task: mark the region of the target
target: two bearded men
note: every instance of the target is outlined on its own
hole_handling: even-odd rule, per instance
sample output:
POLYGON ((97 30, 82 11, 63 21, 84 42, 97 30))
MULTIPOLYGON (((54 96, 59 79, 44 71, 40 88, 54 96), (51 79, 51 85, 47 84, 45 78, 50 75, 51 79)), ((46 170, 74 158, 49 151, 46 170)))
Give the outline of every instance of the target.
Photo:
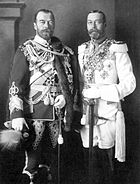
POLYGON ((93 161, 94 167, 94 174, 98 177, 94 177, 94 182, 99 183, 111 183, 112 161, 113 154, 112 150, 115 144, 115 157, 121 162, 125 161, 125 131, 124 116, 121 107, 120 101, 126 96, 133 92, 136 86, 136 83, 132 68, 131 62, 127 52, 127 48, 126 44, 107 38, 105 31, 106 27, 106 18, 103 12, 99 11, 93 11, 88 14, 87 21, 87 29, 91 40, 83 44, 78 47, 78 63, 73 51, 62 43, 58 38, 53 36, 55 25, 55 20, 52 10, 41 9, 35 14, 34 27, 36 34, 34 38, 28 40, 19 47, 15 55, 10 79, 9 92, 9 101, 10 119, 12 123, 11 127, 17 131, 22 131, 25 126, 27 130, 33 130, 32 132, 35 136, 33 143, 28 146, 26 150, 26 162, 23 173, 29 176, 30 182, 35 183, 34 177, 39 168, 48 166, 47 152, 56 147, 59 134, 58 120, 61 114, 64 130, 69 131, 70 127, 81 120, 82 127, 79 131, 81 136, 86 163, 87 154, 89 147, 89 136, 88 109, 83 100, 95 99, 95 112, 96 124, 94 125, 93 150, 94 157, 93 161), (45 150, 46 141, 50 148, 45 150))

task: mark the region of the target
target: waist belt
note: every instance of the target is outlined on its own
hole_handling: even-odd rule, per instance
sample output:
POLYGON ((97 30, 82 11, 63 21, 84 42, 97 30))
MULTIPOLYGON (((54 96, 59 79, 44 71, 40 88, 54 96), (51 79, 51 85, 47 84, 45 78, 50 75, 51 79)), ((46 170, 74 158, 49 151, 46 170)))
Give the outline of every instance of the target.
POLYGON ((32 85, 31 87, 31 91, 29 96, 29 100, 25 99, 25 101, 29 104, 36 104, 40 102, 40 101, 44 101, 44 99, 49 98, 50 98, 50 94, 51 96, 51 98, 55 98, 55 96, 59 95, 61 93, 61 89, 60 86, 52 86, 36 85, 32 85))

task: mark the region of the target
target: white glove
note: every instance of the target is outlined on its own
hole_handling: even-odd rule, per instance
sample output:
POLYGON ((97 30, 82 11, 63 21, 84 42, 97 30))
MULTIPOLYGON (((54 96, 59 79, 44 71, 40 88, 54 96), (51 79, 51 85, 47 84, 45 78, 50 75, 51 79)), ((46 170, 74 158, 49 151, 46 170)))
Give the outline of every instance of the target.
POLYGON ((24 124, 29 130, 29 128, 24 118, 16 118, 12 120, 12 128, 18 131, 22 131, 23 129, 24 124))
POLYGON ((59 95, 55 98, 55 102, 54 107, 59 108, 60 108, 60 109, 64 107, 66 103, 65 99, 63 95, 59 95))
POLYGON ((84 113, 81 119, 81 125, 85 125, 86 123, 86 115, 84 113))
POLYGON ((100 92, 99 88, 95 85, 91 85, 93 86, 87 89, 84 89, 82 93, 85 98, 93 99, 100 98, 100 92))

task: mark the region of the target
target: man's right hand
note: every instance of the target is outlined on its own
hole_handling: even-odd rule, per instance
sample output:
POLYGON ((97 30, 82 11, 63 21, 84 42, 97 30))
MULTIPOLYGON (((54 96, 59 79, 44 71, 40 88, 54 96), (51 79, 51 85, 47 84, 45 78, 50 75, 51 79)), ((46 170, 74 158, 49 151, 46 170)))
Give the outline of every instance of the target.
POLYGON ((83 97, 90 99, 95 99, 100 98, 101 94, 100 96, 100 91, 98 87, 98 86, 95 85, 97 84, 93 85, 89 88, 87 89, 83 89, 83 93, 82 91, 83 97))
POLYGON ((12 120, 12 127, 14 130, 21 131, 23 130, 24 124, 29 130, 29 128, 24 118, 16 118, 12 120))

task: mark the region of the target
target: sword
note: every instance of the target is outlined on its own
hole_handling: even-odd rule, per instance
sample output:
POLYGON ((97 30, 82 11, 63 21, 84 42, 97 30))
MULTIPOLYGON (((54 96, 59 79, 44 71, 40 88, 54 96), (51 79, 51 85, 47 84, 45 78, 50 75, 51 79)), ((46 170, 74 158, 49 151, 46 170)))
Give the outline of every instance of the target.
POLYGON ((62 135, 62 130, 61 126, 62 122, 61 111, 58 107, 57 111, 58 119, 58 132, 59 130, 58 137, 58 168, 57 173, 58 171, 57 175, 58 174, 57 178, 58 182, 57 184, 60 184, 60 145, 63 144, 64 141, 62 135))
POLYGON ((94 99, 87 99, 86 102, 87 102, 88 114, 89 131, 89 184, 93 184, 93 134, 94 130, 93 132, 95 121, 94 113, 95 109, 95 103, 96 103, 94 99))

